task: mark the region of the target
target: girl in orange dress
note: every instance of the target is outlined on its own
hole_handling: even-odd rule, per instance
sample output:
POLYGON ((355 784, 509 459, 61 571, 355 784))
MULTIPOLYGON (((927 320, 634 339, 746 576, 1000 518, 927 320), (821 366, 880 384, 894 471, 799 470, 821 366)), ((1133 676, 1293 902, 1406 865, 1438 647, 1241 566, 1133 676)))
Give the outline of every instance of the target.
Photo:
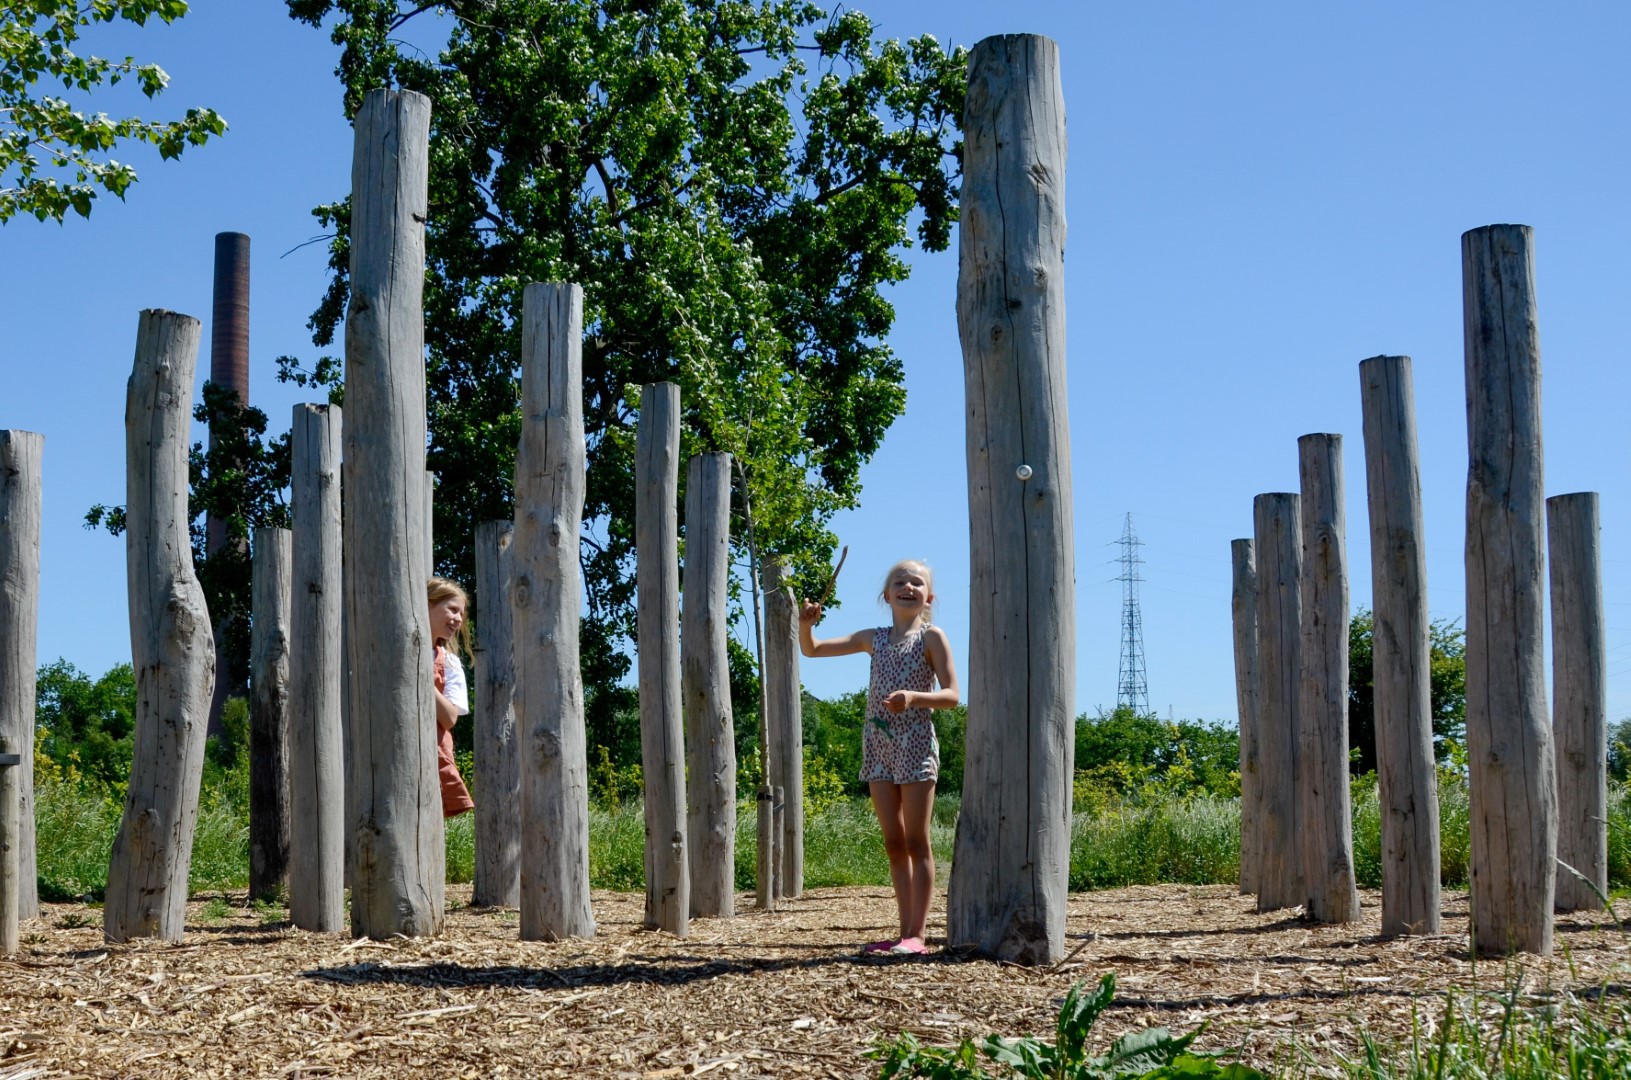
POLYGON ((458 584, 443 578, 431 578, 428 584, 429 619, 434 648, 435 713, 438 732, 438 765, 444 817, 453 817, 471 810, 475 806, 456 764, 452 730, 458 718, 469 713, 468 692, 464 669, 457 654, 450 646, 457 643, 463 651, 469 652, 468 632, 465 621, 467 596, 458 584))

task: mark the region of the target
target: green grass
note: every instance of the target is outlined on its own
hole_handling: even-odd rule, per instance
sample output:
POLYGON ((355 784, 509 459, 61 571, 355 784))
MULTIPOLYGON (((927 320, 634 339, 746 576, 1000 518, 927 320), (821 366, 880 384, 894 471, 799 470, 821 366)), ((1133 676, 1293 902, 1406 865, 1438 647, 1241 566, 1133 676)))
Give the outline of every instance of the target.
POLYGON ((1074 891, 1158 883, 1208 884, 1238 880, 1240 812, 1238 799, 1201 796, 1188 799, 1170 798, 1142 805, 1120 805, 1097 814, 1079 813, 1073 817, 1069 886, 1074 891))

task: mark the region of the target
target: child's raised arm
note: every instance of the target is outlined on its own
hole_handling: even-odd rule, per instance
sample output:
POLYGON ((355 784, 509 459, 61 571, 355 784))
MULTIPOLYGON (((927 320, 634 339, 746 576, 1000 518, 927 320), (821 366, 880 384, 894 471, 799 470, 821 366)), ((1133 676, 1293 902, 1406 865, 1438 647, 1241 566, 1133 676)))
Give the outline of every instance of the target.
POLYGON ((799 633, 801 653, 806 657, 831 657, 871 651, 873 631, 869 630, 858 631, 844 637, 822 640, 814 639, 813 628, 820 621, 823 611, 822 604, 806 601, 801 606, 799 618, 799 633))

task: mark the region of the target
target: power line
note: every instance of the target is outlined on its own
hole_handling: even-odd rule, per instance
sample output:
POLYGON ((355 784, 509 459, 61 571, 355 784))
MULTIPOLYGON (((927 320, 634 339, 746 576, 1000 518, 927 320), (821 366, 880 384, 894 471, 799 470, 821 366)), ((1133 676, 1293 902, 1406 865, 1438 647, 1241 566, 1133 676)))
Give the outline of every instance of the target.
POLYGON ((1148 695, 1138 585, 1143 580, 1137 569, 1143 562, 1137 551, 1142 545, 1134 533, 1131 512, 1125 515, 1124 531, 1118 543, 1121 548, 1120 562, 1122 571, 1118 578, 1123 587, 1123 603, 1121 649, 1118 677, 1118 707, 1126 706, 1141 714, 1149 712, 1148 695))

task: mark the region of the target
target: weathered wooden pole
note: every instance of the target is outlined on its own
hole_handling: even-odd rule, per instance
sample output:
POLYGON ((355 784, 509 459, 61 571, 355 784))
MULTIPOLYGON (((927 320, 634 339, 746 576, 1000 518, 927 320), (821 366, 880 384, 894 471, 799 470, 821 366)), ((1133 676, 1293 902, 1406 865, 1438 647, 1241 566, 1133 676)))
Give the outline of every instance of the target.
POLYGON ((786 787, 778 784, 772 788, 772 836, 771 861, 775 869, 773 889, 777 903, 790 896, 785 874, 786 858, 785 846, 786 840, 786 787))
POLYGON ((801 684, 799 671, 798 606, 791 589, 792 569, 776 558, 765 560, 762 569, 765 629, 765 689, 772 769, 771 782, 783 792, 778 798, 780 855, 777 874, 778 896, 791 898, 803 894, 803 746, 801 684))
POLYGON ((353 760, 350 769, 356 849, 351 908, 352 933, 377 939, 438 933, 444 917, 445 848, 439 785, 423 543, 426 427, 422 302, 430 108, 428 98, 410 91, 370 91, 356 117, 351 229, 350 300, 347 316, 343 471, 346 496, 344 592, 349 623, 353 760))
POLYGON ((677 496, 680 398, 678 385, 665 382, 643 386, 636 446, 637 645, 644 787, 646 897, 645 924, 686 936, 690 910, 684 772, 685 755, 680 694, 678 565, 677 558, 677 496))
POLYGON ((6 735, 0 735, 0 957, 13 955, 19 947, 19 922, 21 895, 20 864, 20 775, 23 763, 17 741, 6 735))
POLYGON ((775 791, 771 785, 760 785, 757 795, 756 823, 757 827, 755 898, 756 908, 765 911, 775 911, 777 907, 777 893, 776 882, 778 865, 775 841, 775 791))
POLYGON ((513 617, 515 677, 514 702, 521 764, 520 935, 524 941, 594 936, 596 927, 590 906, 587 758, 579 652, 581 596, 580 534, 585 482, 585 459, 581 376, 582 290, 575 284, 527 284, 523 297, 522 384, 522 427, 515 470, 515 515, 510 596, 513 617))
POLYGON ((1410 359, 1403 356, 1376 356, 1360 363, 1372 574, 1373 638, 1373 702, 1381 817, 1382 929, 1384 935, 1435 934, 1440 931, 1440 845, 1436 765, 1433 748, 1430 670, 1430 630, 1422 504, 1410 359))
POLYGON ((17 910, 20 918, 38 917, 33 762, 36 695, 37 636, 42 508, 42 464, 44 435, 17 430, 0 430, 0 737, 9 738, 20 760, 13 777, 17 791, 17 910))
POLYGON ((478 906, 519 906, 521 843, 520 764, 514 703, 515 672, 510 594, 513 576, 512 521, 489 521, 477 525, 475 551, 477 601, 480 606, 475 623, 475 708, 474 748, 475 787, 482 795, 475 808, 475 865, 472 903, 478 906))
POLYGON ((1241 824, 1239 889, 1242 894, 1255 894, 1258 890, 1258 833, 1261 814, 1261 775, 1259 755, 1256 686, 1258 659, 1256 612, 1257 577, 1252 539, 1233 539, 1231 545, 1233 578, 1231 600, 1238 715, 1241 824))
POLYGON ((1604 606, 1602 592, 1599 497, 1595 491, 1554 496, 1546 501, 1550 557, 1553 698, 1558 804, 1557 860, 1574 871, 1558 868, 1555 905, 1557 911, 1600 910, 1608 889, 1606 655, 1604 606))
POLYGON ((693 456, 688 463, 685 503, 686 534, 681 644, 681 672, 687 770, 687 829, 691 917, 735 915, 734 855, 736 832, 736 758, 727 651, 729 562, 730 454, 710 453, 693 456))
POLYGON ((290 788, 290 692, 291 540, 289 529, 257 527, 252 538, 252 572, 250 682, 249 892, 252 898, 275 900, 288 875, 291 825, 290 788))
POLYGON ((1075 704, 1075 585, 1063 274, 1065 238, 1065 121, 1057 44, 1036 34, 985 38, 972 51, 966 104, 957 313, 964 358, 971 571, 970 695, 964 788, 948 902, 948 941, 1011 962, 1034 965, 1056 962, 1063 954, 1068 875, 1075 704))
POLYGON ((291 713, 290 786, 294 826, 291 837, 289 895, 291 921, 301 928, 323 932, 340 931, 344 925, 345 833, 346 827, 342 628, 345 586, 342 564, 341 476, 344 417, 338 405, 301 404, 294 406, 291 442, 291 492, 293 587, 291 618, 293 640, 290 651, 291 713))
POLYGON ((1263 912, 1303 904, 1299 817, 1298 726, 1301 596, 1301 529, 1299 495, 1292 493, 1266 493, 1254 497, 1254 547, 1257 575, 1257 708, 1260 787, 1257 830, 1258 858, 1258 910, 1263 912))
POLYGON ((190 537, 188 450, 200 323, 195 318, 166 311, 141 312, 134 367, 127 392, 127 570, 133 665, 137 691, 133 758, 121 823, 112 847, 104 911, 104 934, 111 943, 147 936, 176 941, 182 937, 192 843, 196 825, 209 703, 213 691, 215 651, 206 600, 193 570, 190 537))
POLYGON ((1324 923, 1355 922, 1361 915, 1353 864, 1348 766, 1349 609, 1341 435, 1316 432, 1298 439, 1299 454, 1302 567, 1299 661, 1298 743, 1299 809, 1306 916, 1324 923))
POLYGON ((1473 946, 1480 953, 1551 952, 1557 833, 1556 775, 1545 682, 1544 627, 1545 583, 1540 354, 1533 282, 1532 229, 1518 225, 1491 225, 1463 234, 1465 366, 1469 457, 1466 545, 1466 725, 1469 759, 1473 946))

